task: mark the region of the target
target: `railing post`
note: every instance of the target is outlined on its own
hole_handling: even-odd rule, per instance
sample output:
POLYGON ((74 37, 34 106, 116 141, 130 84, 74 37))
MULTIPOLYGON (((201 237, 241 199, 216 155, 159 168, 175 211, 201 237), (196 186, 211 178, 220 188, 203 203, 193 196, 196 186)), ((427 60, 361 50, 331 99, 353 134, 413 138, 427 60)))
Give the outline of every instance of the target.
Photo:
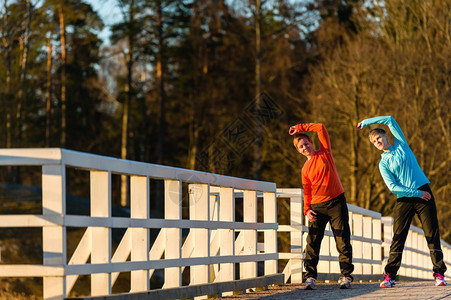
MULTIPOLYGON (((372 238, 372 231, 373 233, 372 226, 372 218, 368 216, 363 216, 363 237, 370 239, 372 238)), ((365 258, 371 258, 373 254, 372 253, 372 244, 368 242, 363 242, 363 253, 365 258)), ((371 275, 372 273, 372 268, 371 264, 364 263, 363 266, 362 274, 367 275, 371 275)))
POLYGON ((409 277, 413 276, 412 275, 412 267, 411 269, 412 261, 412 251, 408 248, 412 248, 412 243, 413 235, 416 233, 411 230, 409 230, 406 240, 405 245, 406 250, 405 248, 403 255, 402 264, 404 264, 403 273, 402 275, 409 277))
MULTIPOLYGON (((165 204, 164 211, 165 219, 169 219, 182 220, 182 186, 180 180, 165 180, 165 204)), ((182 239, 182 233, 180 228, 165 228, 165 253, 165 259, 181 259, 182 239)), ((171 268, 165 268, 165 273, 164 277, 165 283, 164 287, 167 288, 174 287, 178 287, 182 285, 182 276, 180 267, 175 267, 171 268)))
MULTIPOLYGON (((210 193, 209 200, 209 205, 210 209, 209 216, 209 221, 219 221, 219 195, 216 193, 210 193)), ((210 249, 210 255, 216 256, 219 251, 219 244, 217 249, 215 245, 219 239, 219 233, 217 229, 209 229, 210 249)), ((219 276, 219 264, 210 264, 210 275, 209 282, 215 282, 217 277, 219 276)))
MULTIPOLYGON (((245 190, 243 197, 243 222, 253 223, 257 222, 257 195, 256 191, 252 190, 245 190)), ((243 255, 253 255, 257 254, 257 230, 244 230, 244 248, 243 255)), ((257 276, 257 266, 256 262, 245 262, 240 264, 240 279, 252 278, 257 276)))
MULTIPOLYGON (((297 254, 297 258, 293 258, 289 261, 291 272, 291 283, 302 283, 303 265, 302 267, 303 258, 302 260, 303 250, 303 231, 302 227, 300 231, 293 231, 290 233, 291 249, 291 253, 297 254)), ((303 226, 304 225, 303 204, 303 190, 301 190, 301 195, 298 197, 290 197, 290 225, 295 226, 303 226)))
POLYGON ((385 265, 389 257, 390 246, 392 241, 393 231, 392 227, 393 223, 393 218, 391 217, 381 217, 381 220, 383 228, 383 245, 384 259, 383 264, 385 265))
MULTIPOLYGON (((144 176, 131 176, 130 181, 131 194, 130 197, 130 217, 136 219, 148 219, 150 214, 149 201, 149 178, 144 176)), ((149 230, 146 228, 131 228, 131 261, 148 261, 149 257, 149 230)), ((150 290, 149 270, 136 270, 131 272, 131 292, 140 292, 150 290)))
MULTIPOLYGON (((353 213, 352 215, 353 225, 353 230, 352 234, 356 236, 361 237, 363 236, 363 217, 362 215, 357 213, 353 213)), ((353 240, 352 242, 353 254, 353 258, 360 258, 360 259, 364 258, 363 247, 363 241, 353 240)), ((354 274, 359 274, 359 275, 363 274, 363 264, 361 263, 354 263, 354 274)))
MULTIPOLYGON (((264 191, 263 196, 264 205, 263 203, 264 213, 264 223, 277 223, 277 205, 275 193, 265 192, 264 191)), ((269 230, 264 230, 264 253, 277 253, 277 229, 273 229, 269 230)), ((265 268, 265 275, 277 274, 277 260, 267 260, 264 262, 265 268)))
MULTIPOLYGON (((373 244, 372 247, 372 259, 381 262, 378 264, 373 264, 372 267, 372 273, 373 275, 377 275, 382 274, 382 248, 381 244, 373 244)), ((372 239, 382 241, 382 230, 381 219, 374 219, 372 220, 373 226, 372 235, 372 239)))
MULTIPOLYGON (((416 232, 413 233, 412 242, 412 248, 414 249, 418 249, 418 237, 421 235, 416 232)), ((412 252, 412 265, 414 266, 418 266, 419 264, 419 258, 418 260, 419 254, 415 252, 412 252)), ((417 269, 413 269, 412 271, 412 275, 413 277, 417 277, 420 275, 418 270, 417 269)))
MULTIPOLYGON (((196 220, 209 221, 209 195, 210 189, 209 184, 191 184, 189 193, 190 199, 190 220, 196 220)), ((191 229, 194 236, 194 246, 192 257, 197 257, 208 258, 210 255, 210 246, 209 229, 199 228, 191 229)), ((210 274, 210 269, 208 264, 203 265, 190 266, 190 278, 191 284, 200 284, 209 282, 210 274)))
MULTIPOLYGON (((111 218, 111 172, 91 170, 90 174, 91 184, 90 182, 91 202, 91 217, 98 217, 111 218)), ((91 250, 91 264, 104 264, 111 263, 111 228, 107 227, 94 227, 90 229, 92 233, 91 250)), ((111 293, 111 273, 97 273, 91 275, 91 296, 110 295, 111 293)))
MULTIPOLYGON (((235 222, 235 206, 234 189, 232 188, 220 187, 219 198, 219 220, 222 221, 235 222)), ((220 241, 220 256, 235 256, 235 229, 219 229, 220 241)), ((231 281, 235 279, 235 263, 224 263, 220 265, 220 272, 219 281, 231 281)))
MULTIPOLYGON (((42 212, 44 216, 59 216, 63 219, 66 212, 65 165, 44 165, 42 168, 42 212)), ((66 267, 66 229, 64 225, 56 225, 54 226, 45 226, 42 228, 43 240, 43 264, 45 265, 66 267)), ((66 298, 66 284, 64 276, 44 276, 43 281, 43 298, 55 300, 66 298)))
MULTIPOLYGON (((430 251, 428 245, 427 240, 423 233, 422 235, 423 247, 422 246, 423 253, 427 253, 423 256, 424 258, 424 263, 423 267, 429 269, 428 271, 424 271, 423 270, 423 274, 422 278, 425 279, 429 279, 431 275, 430 271, 432 268, 432 263, 430 255, 430 251)), ((445 257, 444 257, 445 259, 447 258, 445 257)))

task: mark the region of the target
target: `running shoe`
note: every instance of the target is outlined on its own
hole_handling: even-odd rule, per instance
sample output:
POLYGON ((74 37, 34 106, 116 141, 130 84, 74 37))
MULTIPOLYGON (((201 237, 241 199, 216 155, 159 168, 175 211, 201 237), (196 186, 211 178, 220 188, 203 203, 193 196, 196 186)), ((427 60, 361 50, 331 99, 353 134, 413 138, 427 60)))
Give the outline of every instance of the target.
POLYGON ((444 276, 438 273, 434 273, 433 275, 435 279, 435 286, 447 286, 447 283, 445 279, 444 280, 444 276))
POLYGON ((338 281, 338 282, 340 285, 340 289, 349 289, 351 288, 351 284, 352 280, 350 277, 342 276, 341 276, 338 281))
POLYGON ((306 282, 304 283, 306 283, 305 290, 312 290, 316 288, 316 279, 312 277, 308 277, 310 278, 307 278, 306 282))
POLYGON ((395 286, 395 281, 391 278, 389 274, 384 274, 384 280, 380 285, 381 288, 390 288, 395 286))

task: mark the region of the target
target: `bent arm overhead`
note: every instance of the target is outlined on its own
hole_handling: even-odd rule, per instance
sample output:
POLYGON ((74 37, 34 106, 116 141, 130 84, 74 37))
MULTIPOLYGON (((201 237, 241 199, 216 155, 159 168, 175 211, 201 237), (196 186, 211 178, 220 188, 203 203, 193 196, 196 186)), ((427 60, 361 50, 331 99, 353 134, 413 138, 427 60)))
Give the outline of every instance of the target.
POLYGON ((388 126, 395 140, 402 144, 407 144, 405 137, 400 127, 393 117, 391 116, 379 116, 377 117, 369 118, 364 120, 360 123, 362 128, 363 128, 368 125, 377 124, 383 124, 388 126))
POLYGON ((303 123, 295 125, 296 131, 297 132, 303 132, 310 131, 315 132, 319 135, 318 136, 320 144, 320 148, 330 151, 331 147, 330 139, 327 131, 324 125, 320 123, 303 123))

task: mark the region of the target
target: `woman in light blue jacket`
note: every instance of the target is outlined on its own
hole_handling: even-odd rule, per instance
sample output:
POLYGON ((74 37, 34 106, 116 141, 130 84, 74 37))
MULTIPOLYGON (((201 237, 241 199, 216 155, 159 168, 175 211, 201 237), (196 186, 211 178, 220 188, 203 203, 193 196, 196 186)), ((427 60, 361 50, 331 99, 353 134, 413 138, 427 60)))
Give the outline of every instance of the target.
POLYGON ((422 225, 428 245, 433 266, 433 275, 437 286, 447 286, 444 276, 446 269, 441 248, 435 200, 429 185, 430 182, 420 167, 404 136, 403 132, 392 116, 381 116, 363 120, 357 126, 358 130, 373 124, 383 124, 388 126, 394 138, 394 144, 392 145, 385 130, 381 128, 370 129, 369 140, 377 149, 382 151, 379 167, 382 178, 391 192, 397 195, 397 199, 393 213, 394 222, 393 227, 393 235, 388 262, 385 268, 384 280, 379 286, 386 288, 395 286, 395 278, 401 264, 403 250, 413 216, 417 214, 422 225))

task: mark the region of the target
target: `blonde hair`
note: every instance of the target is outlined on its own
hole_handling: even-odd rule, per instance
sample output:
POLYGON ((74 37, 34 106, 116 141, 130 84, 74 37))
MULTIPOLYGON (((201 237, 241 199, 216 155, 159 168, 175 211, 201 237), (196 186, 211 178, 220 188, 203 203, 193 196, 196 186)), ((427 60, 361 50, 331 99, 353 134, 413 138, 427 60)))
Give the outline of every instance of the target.
POLYGON ((375 135, 377 134, 379 135, 383 135, 387 136, 387 134, 385 130, 381 128, 374 128, 369 131, 368 136, 368 137, 371 142, 371 138, 375 135))

